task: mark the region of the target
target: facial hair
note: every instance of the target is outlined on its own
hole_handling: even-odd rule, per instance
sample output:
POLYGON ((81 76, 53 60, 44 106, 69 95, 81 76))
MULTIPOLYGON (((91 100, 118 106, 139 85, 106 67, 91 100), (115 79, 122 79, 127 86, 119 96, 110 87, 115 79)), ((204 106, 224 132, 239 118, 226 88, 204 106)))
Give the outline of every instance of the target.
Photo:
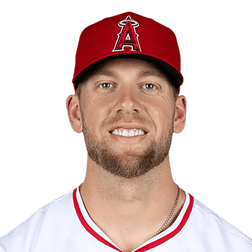
MULTIPOLYGON (((150 146, 141 154, 140 154, 129 149, 124 152, 123 156, 118 154, 111 146, 104 137, 100 141, 86 124, 83 114, 81 109, 81 111, 83 132, 86 146, 89 157, 98 165, 110 173, 123 178, 135 178, 144 175, 155 167, 161 164, 168 155, 170 149, 173 131, 173 117, 170 126, 162 131, 162 138, 157 142, 154 140, 152 140, 150 146)), ((120 117, 119 119, 118 117, 111 120, 110 122, 114 122, 125 121, 120 117)), ((139 117, 137 121, 139 122, 139 117)))

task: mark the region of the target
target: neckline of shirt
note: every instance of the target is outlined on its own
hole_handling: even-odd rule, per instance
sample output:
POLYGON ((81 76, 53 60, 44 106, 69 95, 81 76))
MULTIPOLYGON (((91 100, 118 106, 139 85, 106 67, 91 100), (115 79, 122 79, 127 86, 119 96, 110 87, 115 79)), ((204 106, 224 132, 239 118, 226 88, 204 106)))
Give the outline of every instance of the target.
MULTIPOLYGON (((178 234, 181 230, 187 221, 190 215, 194 202, 194 198, 189 194, 185 191, 186 199, 182 208, 177 218, 173 224, 163 232, 147 241, 139 247, 132 251, 137 252, 146 251, 167 241, 178 234)), ((95 238, 101 242, 117 251, 121 251, 103 232, 93 221, 89 215, 85 207, 80 194, 79 188, 76 188, 73 192, 73 199, 76 212, 80 221, 86 230, 95 238)))

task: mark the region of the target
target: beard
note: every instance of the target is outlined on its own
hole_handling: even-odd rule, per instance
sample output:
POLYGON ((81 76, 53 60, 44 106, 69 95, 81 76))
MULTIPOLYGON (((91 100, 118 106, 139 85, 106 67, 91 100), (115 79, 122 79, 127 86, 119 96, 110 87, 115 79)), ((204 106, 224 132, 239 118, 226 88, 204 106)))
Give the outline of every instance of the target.
MULTIPOLYGON (((151 143, 145 151, 140 154, 136 151, 135 151, 130 147, 122 154, 117 153, 114 148, 111 147, 111 143, 108 143, 104 137, 99 139, 92 133, 90 129, 85 122, 84 117, 81 110, 83 132, 86 146, 89 157, 98 165, 108 172, 114 175, 119 176, 123 178, 136 178, 141 176, 145 174, 151 170, 155 167, 161 164, 167 156, 170 149, 173 131, 173 123, 161 133, 162 138, 158 142, 152 139, 151 143)), ((107 123, 123 121, 120 116, 116 118, 107 123)), ((140 118, 134 116, 135 121, 139 121, 140 118)))

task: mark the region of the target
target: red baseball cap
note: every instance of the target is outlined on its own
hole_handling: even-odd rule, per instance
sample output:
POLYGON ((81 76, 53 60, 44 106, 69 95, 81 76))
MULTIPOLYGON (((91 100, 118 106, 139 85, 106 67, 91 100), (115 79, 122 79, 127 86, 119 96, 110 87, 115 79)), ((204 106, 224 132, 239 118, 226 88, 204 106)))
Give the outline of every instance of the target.
POLYGON ((179 88, 183 81, 183 77, 180 71, 180 54, 176 37, 172 30, 165 26, 151 19, 132 12, 127 12, 118 15, 106 18, 85 28, 81 34, 76 54, 76 60, 73 81, 74 87, 76 88, 79 81, 87 69, 104 60, 116 58, 135 58, 150 61, 162 66, 167 71, 172 75, 176 86, 179 88))

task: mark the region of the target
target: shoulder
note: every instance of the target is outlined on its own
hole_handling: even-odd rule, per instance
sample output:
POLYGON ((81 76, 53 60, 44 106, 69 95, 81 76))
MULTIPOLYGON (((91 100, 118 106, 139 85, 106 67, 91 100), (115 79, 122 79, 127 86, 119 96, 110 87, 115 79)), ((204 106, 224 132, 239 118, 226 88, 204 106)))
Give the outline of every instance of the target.
POLYGON ((14 229, 5 235, 0 238, 0 252, 5 251, 9 252, 10 251, 15 251, 18 247, 18 251, 26 251, 25 248, 29 245, 30 249, 31 247, 36 244, 37 238, 42 229, 49 224, 53 225, 53 223, 57 222, 57 218, 61 218, 62 215, 64 215, 64 212, 69 211, 69 207, 73 204, 68 204, 72 199, 72 191, 58 198, 47 204, 38 210, 30 217, 25 221, 14 229))
POLYGON ((201 240, 210 243, 214 242, 215 245, 211 244, 208 246, 225 247, 229 251, 252 251, 252 240, 236 228, 214 212, 206 206, 196 199, 194 199, 194 203, 193 210, 191 215, 193 226, 194 231, 201 240))

